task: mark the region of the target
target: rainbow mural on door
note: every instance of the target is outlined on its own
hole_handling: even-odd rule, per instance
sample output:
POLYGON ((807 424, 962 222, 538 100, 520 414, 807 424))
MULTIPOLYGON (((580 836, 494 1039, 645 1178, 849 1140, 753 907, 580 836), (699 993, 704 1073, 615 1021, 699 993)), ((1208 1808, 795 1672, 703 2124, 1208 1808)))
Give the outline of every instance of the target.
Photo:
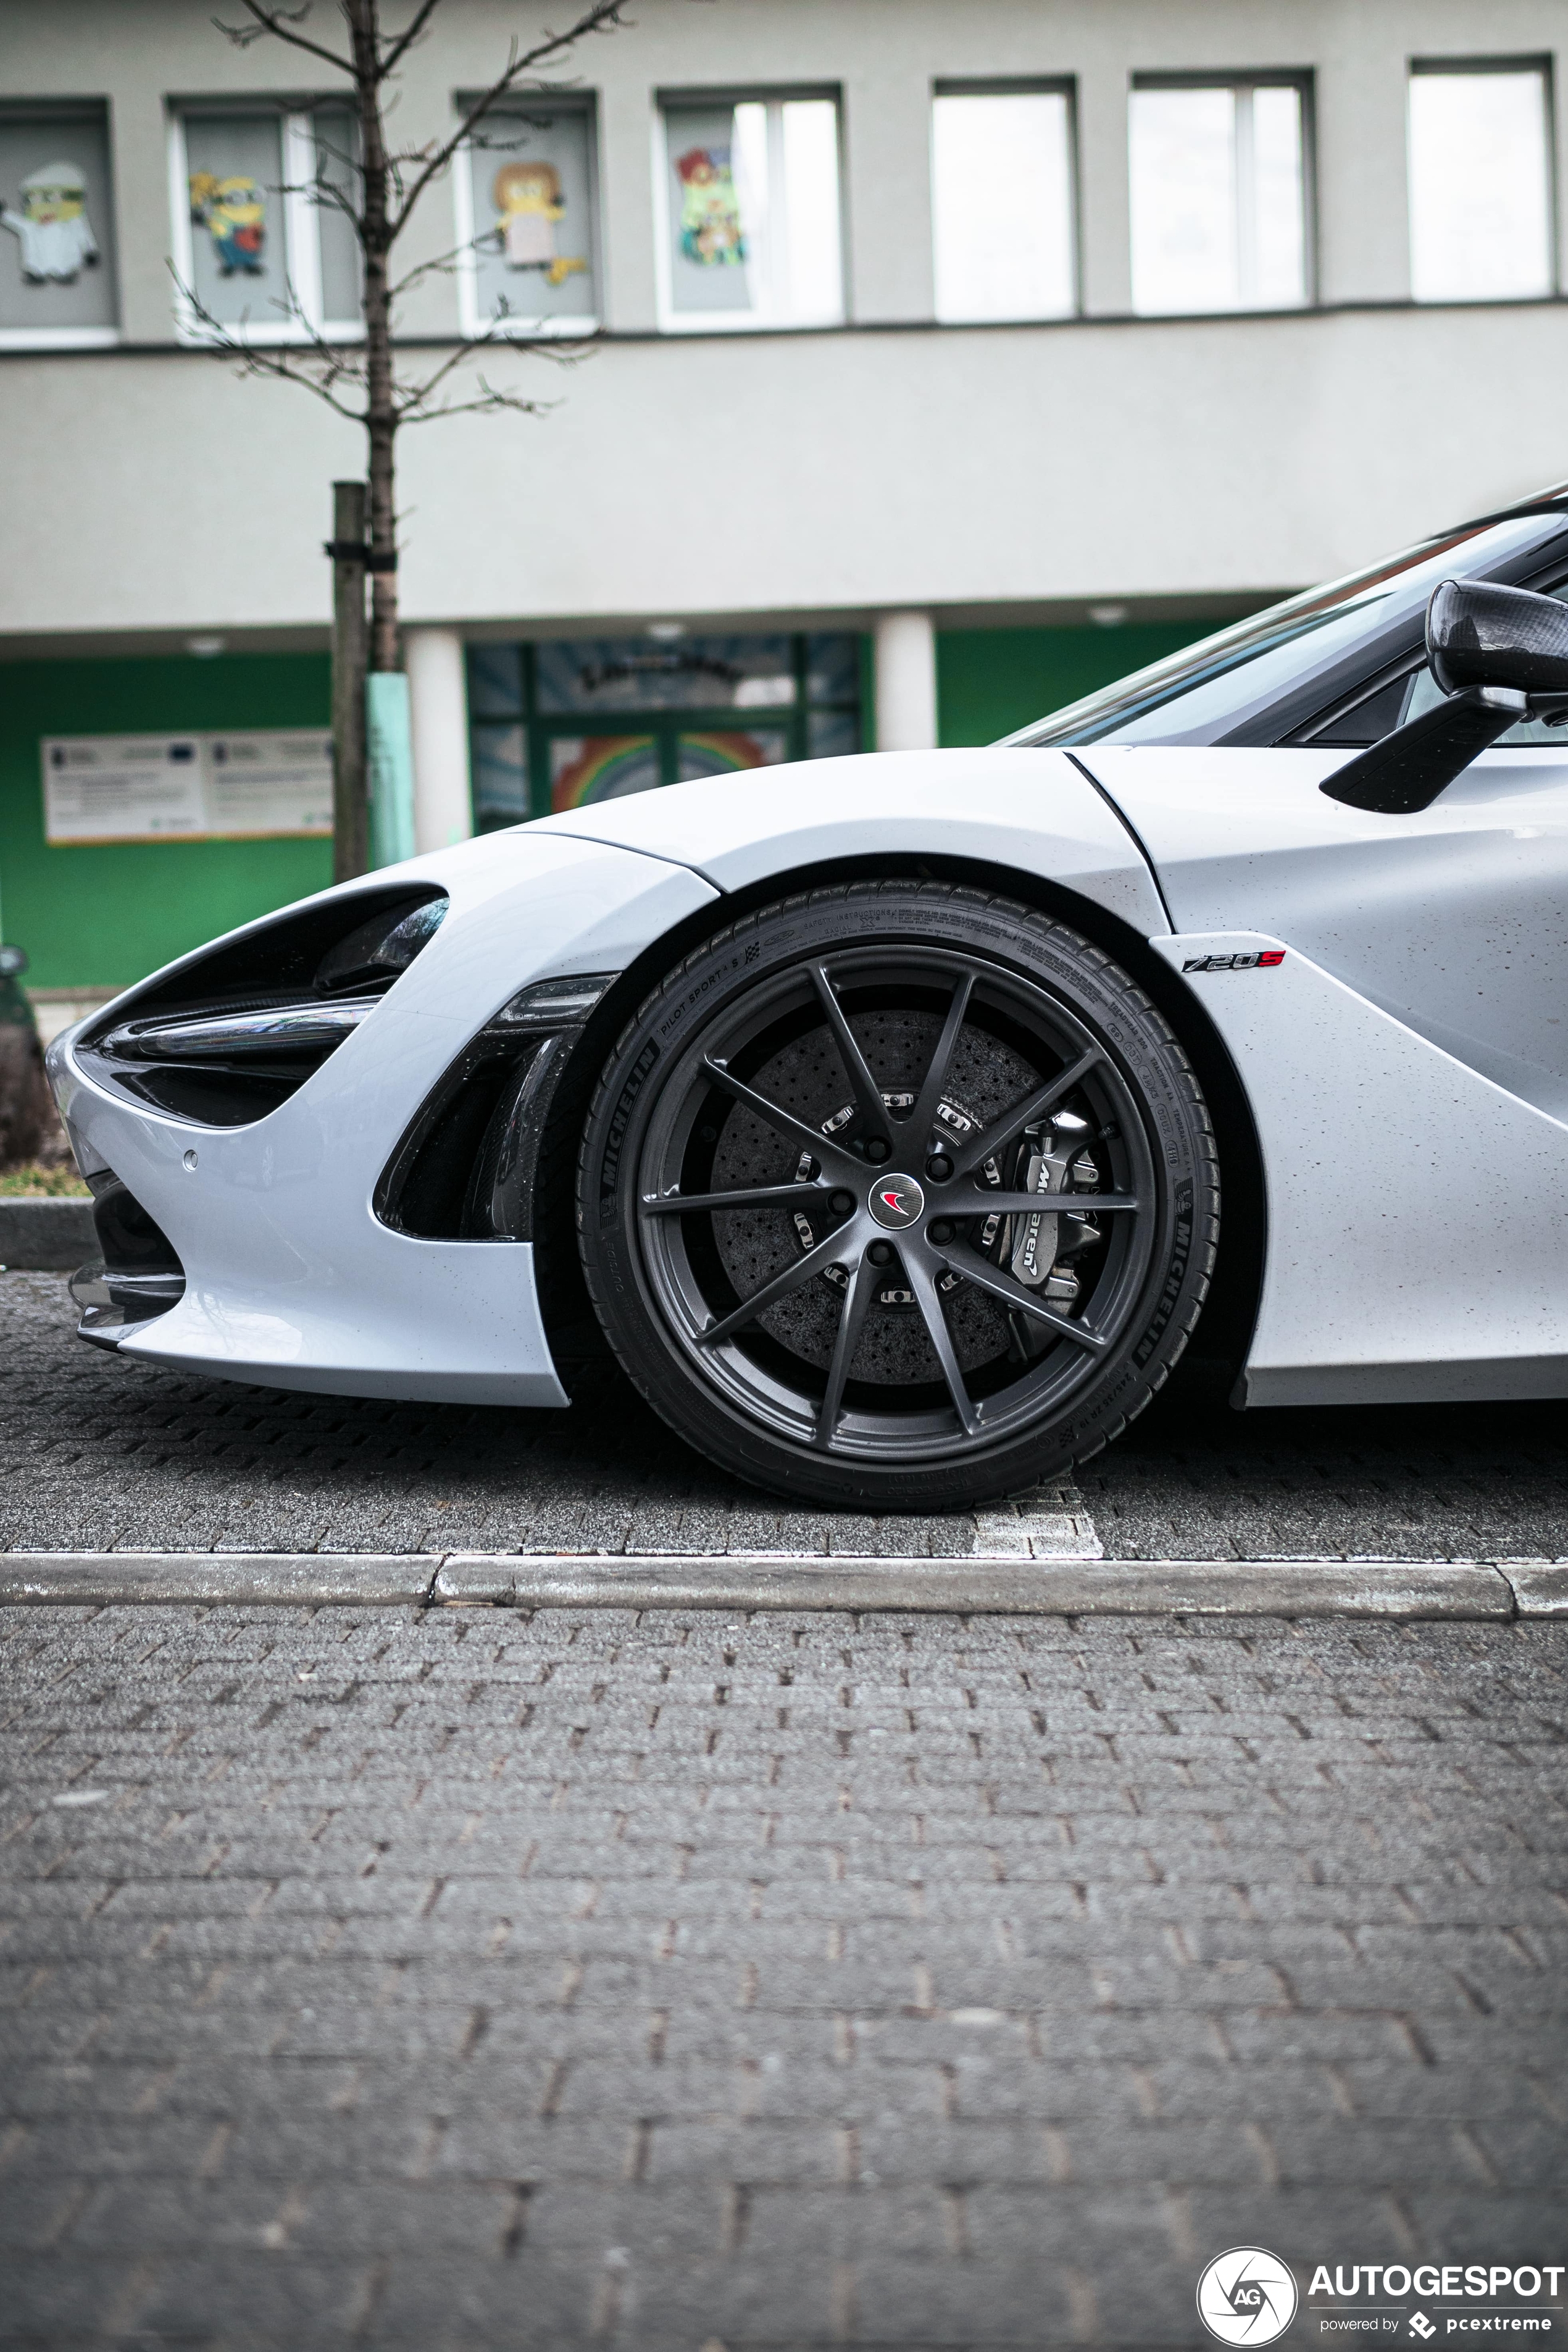
POLYGON ((560 812, 595 802, 655 787, 661 781, 658 745, 653 735, 558 737, 550 741, 552 811, 560 812))
POLYGON ((678 776, 685 781, 779 763, 788 757, 788 738, 784 729, 758 730, 684 732, 677 740, 678 776))
MULTIPOLYGON (((652 733, 622 736, 555 736, 550 740, 551 806, 557 812, 656 787, 662 781, 659 740, 652 733)), ((783 729, 681 732, 675 745, 677 776, 684 781, 758 768, 783 761, 788 755, 788 736, 783 729)))

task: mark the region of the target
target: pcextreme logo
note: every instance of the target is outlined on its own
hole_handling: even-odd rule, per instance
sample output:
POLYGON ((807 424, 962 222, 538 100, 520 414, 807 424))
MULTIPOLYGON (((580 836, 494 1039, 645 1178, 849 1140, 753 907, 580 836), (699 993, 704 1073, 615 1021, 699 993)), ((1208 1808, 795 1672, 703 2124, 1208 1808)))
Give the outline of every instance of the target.
POLYGON ((1214 2258, 1202 2272, 1197 2289, 1197 2310, 1204 2326, 1218 2341, 1228 2346, 1266 2346, 1276 2341, 1289 2326, 1296 2312, 1298 2297, 1294 2276, 1283 2262, 1265 2249, 1238 2246, 1214 2258))

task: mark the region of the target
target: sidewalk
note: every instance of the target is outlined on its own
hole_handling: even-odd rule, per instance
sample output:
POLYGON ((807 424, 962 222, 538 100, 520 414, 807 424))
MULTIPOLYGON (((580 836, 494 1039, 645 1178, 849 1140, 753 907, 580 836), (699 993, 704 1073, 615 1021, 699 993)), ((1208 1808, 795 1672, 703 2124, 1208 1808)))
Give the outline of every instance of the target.
POLYGON ((37 2347, 224 2347, 224 2352, 718 2352, 1193 2345, 1202 2263, 1239 2242, 1315 2262, 1563 2261, 1568 2052, 1563 2031, 1568 1626, 1524 1622, 1410 1624, 769 1612, 20 1606, 0 1612, 5 2109, 0 2120, 0 2338, 37 2347))

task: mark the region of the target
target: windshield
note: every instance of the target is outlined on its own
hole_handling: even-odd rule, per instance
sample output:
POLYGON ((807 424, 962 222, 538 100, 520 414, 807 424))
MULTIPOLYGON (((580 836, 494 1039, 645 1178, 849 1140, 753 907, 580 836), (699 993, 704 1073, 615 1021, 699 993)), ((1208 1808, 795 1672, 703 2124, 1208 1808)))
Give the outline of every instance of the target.
POLYGON ((1568 520, 1560 511, 1541 511, 1473 526, 1426 541, 1379 566, 1293 597, 1123 678, 1003 740, 1013 745, 1114 743, 1212 743, 1224 739, 1275 703, 1336 668, 1356 647, 1407 625, 1414 643, 1431 589, 1447 575, 1482 575, 1564 530, 1568 520))

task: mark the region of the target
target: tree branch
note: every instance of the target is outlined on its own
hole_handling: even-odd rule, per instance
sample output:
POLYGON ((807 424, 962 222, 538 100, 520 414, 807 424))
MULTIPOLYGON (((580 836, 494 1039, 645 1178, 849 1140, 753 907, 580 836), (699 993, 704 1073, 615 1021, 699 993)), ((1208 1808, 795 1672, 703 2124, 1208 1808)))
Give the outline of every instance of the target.
POLYGON ((294 10, 261 5, 261 0, 239 0, 255 21, 251 26, 230 26, 215 16, 210 21, 238 47, 246 47, 267 33, 319 58, 352 79, 353 69, 351 62, 290 28, 308 16, 310 0, 294 10))
POLYGON ((206 347, 214 356, 235 357, 240 363, 240 375, 268 375, 306 387, 349 421, 362 425, 367 421, 364 409, 350 407, 336 395, 334 386, 342 382, 363 385, 364 365, 342 350, 326 342, 303 314, 291 284, 287 286, 287 299, 276 303, 287 320, 299 327, 305 340, 298 345, 259 345, 251 342, 230 323, 218 319, 170 265, 174 283, 192 317, 206 331, 206 347), (308 357, 319 373, 299 362, 308 357))
POLYGON ((551 402, 538 402, 493 387, 481 376, 477 380, 480 396, 462 402, 444 402, 422 413, 416 410, 401 415, 399 424, 407 425, 440 420, 463 414, 489 414, 503 410, 531 415, 548 415, 558 404, 551 402))
MULTIPOLYGON (((549 36, 527 52, 517 52, 515 42, 506 68, 465 115, 456 131, 432 152, 408 186, 388 225, 388 247, 401 235, 427 184, 446 168, 473 128, 533 67, 568 48, 591 33, 611 29, 621 25, 620 12, 626 0, 593 0, 566 34, 549 36)), ((246 0, 247 5, 258 5, 258 0, 246 0)))
POLYGON ((420 4, 413 19, 401 36, 395 37, 392 46, 379 63, 378 79, 384 79, 391 76, 403 57, 420 37, 440 0, 420 0, 420 4))

